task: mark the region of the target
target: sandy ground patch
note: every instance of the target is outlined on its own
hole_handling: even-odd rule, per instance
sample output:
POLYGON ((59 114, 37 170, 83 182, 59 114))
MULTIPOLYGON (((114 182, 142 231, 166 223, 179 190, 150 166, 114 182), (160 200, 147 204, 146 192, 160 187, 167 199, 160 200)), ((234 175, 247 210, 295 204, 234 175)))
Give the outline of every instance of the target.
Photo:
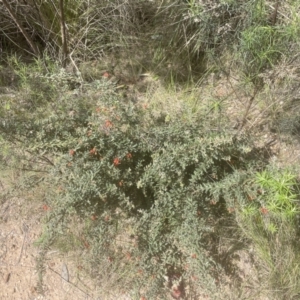
POLYGON ((45 254, 42 285, 40 278, 42 269, 39 270, 37 262, 41 249, 35 244, 41 232, 42 228, 41 220, 44 212, 41 207, 35 207, 38 205, 30 204, 26 200, 13 198, 6 201, 0 206, 0 279, 1 283, 0 296, 0 300, 26 300, 49 299, 53 300, 57 299, 61 300, 76 299, 98 299, 95 294, 97 290, 86 277, 80 271, 80 266, 76 265, 76 261, 71 253, 63 254, 57 251, 49 251, 45 254))

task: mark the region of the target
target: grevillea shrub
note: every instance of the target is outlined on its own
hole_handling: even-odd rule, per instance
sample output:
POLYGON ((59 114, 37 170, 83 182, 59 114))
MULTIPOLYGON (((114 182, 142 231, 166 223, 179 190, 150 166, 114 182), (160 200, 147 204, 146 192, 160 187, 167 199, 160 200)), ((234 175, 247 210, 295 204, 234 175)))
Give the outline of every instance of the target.
MULTIPOLYGON (((246 197, 245 188, 246 181, 252 173, 254 162, 253 150, 247 138, 235 136, 228 131, 214 127, 213 116, 207 121, 208 116, 200 112, 195 115, 189 114, 183 103, 180 111, 173 111, 168 118, 162 114, 153 113, 152 106, 134 102, 119 96, 106 79, 82 86, 76 93, 65 92, 62 96, 28 109, 22 119, 16 112, 19 106, 12 103, 8 111, 11 117, 10 122, 1 122, 2 137, 15 143, 14 150, 27 169, 40 170, 39 182, 44 185, 47 208, 46 229, 40 241, 45 243, 63 238, 77 226, 83 231, 80 240, 87 251, 85 257, 90 265, 90 271, 97 280, 102 281, 104 274, 99 267, 105 263, 107 275, 109 269, 120 275, 116 283, 125 282, 125 289, 143 294, 150 300, 173 288, 173 292, 179 294, 195 291, 201 297, 205 295, 217 295, 219 281, 223 273, 222 268, 213 257, 213 244, 218 238, 218 231, 224 222, 233 222, 232 212, 238 202, 246 197)), ((256 168, 261 167, 256 156, 256 168)), ((8 112, 2 111, 3 120, 8 112)))

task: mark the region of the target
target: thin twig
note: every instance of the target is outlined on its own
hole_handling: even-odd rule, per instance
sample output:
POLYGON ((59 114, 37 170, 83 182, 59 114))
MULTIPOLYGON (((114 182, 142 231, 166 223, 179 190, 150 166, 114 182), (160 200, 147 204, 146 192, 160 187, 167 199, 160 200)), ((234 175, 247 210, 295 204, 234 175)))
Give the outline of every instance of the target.
POLYGON ((276 24, 278 12, 279 4, 279 0, 277 0, 276 4, 275 2, 274 12, 272 14, 271 18, 271 22, 272 26, 275 26, 276 24))
POLYGON ((245 125, 246 123, 248 114, 255 98, 257 94, 258 90, 259 89, 255 89, 253 96, 250 98, 249 102, 243 117, 242 121, 239 126, 237 130, 237 134, 235 135, 239 134, 245 125))
POLYGON ((86 295, 86 296, 91 297, 91 295, 90 295, 85 291, 70 281, 65 280, 61 274, 53 269, 48 265, 48 268, 53 272, 62 278, 62 280, 63 280, 70 284, 74 287, 76 288, 86 295))
POLYGON ((66 27, 65 21, 64 8, 64 0, 60 0, 59 2, 60 6, 60 15, 61 29, 61 33, 63 53, 63 60, 62 65, 65 69, 66 65, 68 56, 68 51, 66 27))
POLYGON ((22 25, 19 21, 16 15, 12 10, 7 0, 2 0, 2 1, 4 5, 8 11, 11 17, 16 24, 17 26, 20 30, 25 38, 32 49, 35 55, 37 56, 39 55, 39 51, 38 49, 31 38, 22 25))
POLYGON ((20 262, 23 254, 24 246, 25 242, 27 238, 28 228, 28 227, 24 222, 22 229, 23 227, 23 232, 25 232, 23 240, 22 246, 19 257, 17 263, 18 265, 20 262))

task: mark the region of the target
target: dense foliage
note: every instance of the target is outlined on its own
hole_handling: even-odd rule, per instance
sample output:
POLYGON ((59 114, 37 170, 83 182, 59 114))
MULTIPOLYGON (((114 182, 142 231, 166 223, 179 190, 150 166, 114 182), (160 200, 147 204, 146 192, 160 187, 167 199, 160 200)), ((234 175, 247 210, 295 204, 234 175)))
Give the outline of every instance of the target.
POLYGON ((47 220, 47 228, 41 241, 45 243, 54 241, 71 230, 69 222, 77 214, 81 220, 93 220, 87 223, 85 238, 92 246, 91 261, 97 261, 100 254, 119 264, 120 256, 127 255, 135 268, 135 272, 142 271, 143 277, 136 288, 144 285, 150 298, 164 291, 165 278, 176 277, 181 283, 196 278, 202 278, 201 282, 195 280, 194 285, 205 294, 217 294, 217 282, 224 273, 223 266, 213 259, 214 247, 210 242, 218 237, 217 233, 223 225, 234 222, 232 215, 237 204, 246 197, 244 183, 252 173, 252 165, 256 160, 256 169, 262 166, 254 155, 255 150, 248 138, 234 135, 220 128, 219 120, 206 120, 206 110, 191 114, 188 103, 183 104, 180 110, 174 111, 171 117, 162 113, 157 114, 152 103, 136 103, 118 94, 111 83, 106 79, 82 85, 72 92, 68 92, 68 84, 73 78, 59 72, 55 80, 45 73, 25 79, 31 102, 27 101, 24 105, 14 99, 6 102, 2 115, 1 132, 3 138, 14 142, 9 154, 4 155, 8 165, 13 151, 23 169, 29 171, 24 184, 26 188, 42 183, 46 191, 46 203, 50 210, 47 220), (128 236, 130 242, 125 246, 117 242, 119 235, 128 236), (40 85, 36 90, 37 79, 40 85))

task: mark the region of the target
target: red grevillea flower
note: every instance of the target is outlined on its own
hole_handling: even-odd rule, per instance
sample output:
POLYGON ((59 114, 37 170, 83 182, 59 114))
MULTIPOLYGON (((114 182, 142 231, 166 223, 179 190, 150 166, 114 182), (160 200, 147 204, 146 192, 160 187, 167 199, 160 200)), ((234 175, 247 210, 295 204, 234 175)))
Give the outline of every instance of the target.
POLYGON ((92 155, 97 155, 97 151, 95 147, 88 152, 92 155))
POLYGON ((268 209, 264 207, 261 207, 260 210, 261 213, 265 215, 268 214, 268 209))
POLYGON ((117 166, 121 163, 119 158, 115 157, 117 158, 114 158, 113 164, 115 165, 113 166, 117 166))
POLYGON ((106 120, 105 123, 105 127, 107 128, 111 128, 113 125, 111 121, 110 120, 106 120))
POLYGON ((175 299, 179 299, 181 297, 182 293, 179 288, 175 288, 177 287, 173 288, 172 293, 171 291, 171 296, 175 299))
POLYGON ((45 203, 42 207, 43 210, 45 211, 49 211, 50 209, 50 207, 46 204, 45 203))
POLYGON ((97 216, 93 214, 92 216, 91 214, 91 220, 95 221, 96 220, 99 218, 97 216))

